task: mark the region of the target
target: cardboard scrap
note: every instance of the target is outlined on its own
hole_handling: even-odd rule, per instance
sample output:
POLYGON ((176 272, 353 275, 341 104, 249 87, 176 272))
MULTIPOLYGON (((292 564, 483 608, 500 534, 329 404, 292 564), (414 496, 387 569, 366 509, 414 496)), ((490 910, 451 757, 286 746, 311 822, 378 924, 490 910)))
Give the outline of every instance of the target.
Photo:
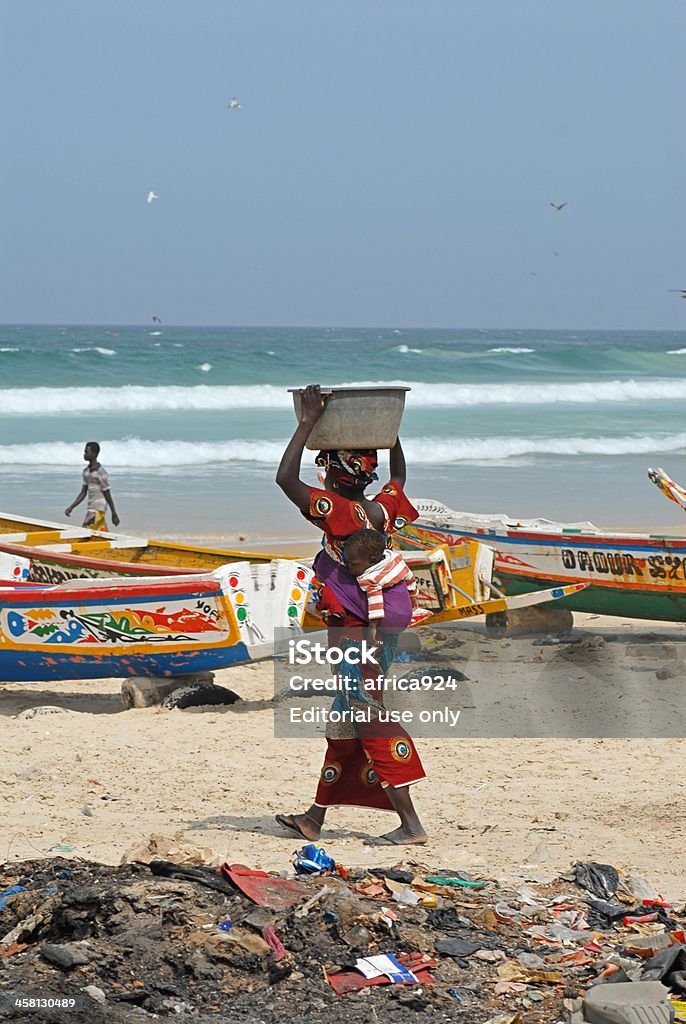
POLYGON ((497 967, 497 972, 500 979, 504 981, 515 982, 524 982, 530 984, 559 984, 565 979, 561 971, 527 968, 512 960, 509 960, 497 967))

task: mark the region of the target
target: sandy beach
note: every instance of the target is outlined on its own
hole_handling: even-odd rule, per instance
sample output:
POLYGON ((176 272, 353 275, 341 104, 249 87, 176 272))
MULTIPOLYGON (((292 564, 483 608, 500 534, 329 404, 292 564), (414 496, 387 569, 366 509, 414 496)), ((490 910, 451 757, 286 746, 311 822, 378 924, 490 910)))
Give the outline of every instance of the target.
MULTIPOLYGON (((275 812, 305 809, 312 797, 323 754, 322 740, 274 739, 274 666, 269 661, 218 672, 216 681, 238 692, 241 702, 221 708, 123 710, 119 680, 0 686, 0 733, 2 750, 0 860, 12 862, 55 853, 114 864, 158 833, 204 849, 208 858, 242 863, 268 870, 287 870, 297 842, 274 823, 275 812), (32 710, 48 706, 53 711, 33 714, 32 710)), ((350 808, 332 809, 321 841, 341 863, 364 866, 409 859, 476 871, 487 877, 544 880, 568 869, 577 860, 607 861, 629 874, 642 876, 672 898, 686 896, 686 874, 683 863, 685 787, 683 769, 686 742, 680 734, 667 738, 540 738, 509 735, 512 703, 502 699, 491 706, 495 739, 459 735, 417 740, 429 779, 413 790, 418 810, 431 836, 426 848, 369 848, 362 840, 393 828, 393 815, 350 808)), ((425 645, 431 662, 462 669, 474 694, 482 687, 500 688, 536 702, 543 664, 547 691, 570 680, 575 656, 564 657, 560 644, 535 645, 531 638, 487 639, 483 625, 474 622, 443 634, 444 639, 425 645)), ((629 654, 636 688, 659 698, 665 686, 682 687, 681 626, 576 615, 574 628, 586 637, 610 637, 615 658, 629 654), (663 684, 655 674, 667 663, 678 668, 663 684)), ((608 686, 609 678, 597 664, 589 676, 598 693, 608 686)))

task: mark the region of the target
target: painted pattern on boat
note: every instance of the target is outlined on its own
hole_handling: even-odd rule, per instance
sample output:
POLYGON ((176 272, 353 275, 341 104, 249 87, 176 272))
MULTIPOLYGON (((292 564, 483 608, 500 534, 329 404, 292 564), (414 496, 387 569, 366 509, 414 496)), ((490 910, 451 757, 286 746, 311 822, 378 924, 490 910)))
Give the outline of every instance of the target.
POLYGON ((294 560, 278 560, 265 564, 237 563, 203 575, 73 581, 55 586, 23 584, 0 587, 0 680, 14 681, 136 676, 170 676, 224 667, 274 655, 277 632, 301 631, 312 573, 308 567, 294 560))
POLYGON ((584 582, 590 585, 584 591, 565 599, 565 604, 574 610, 674 621, 686 621, 686 538, 602 531, 587 523, 567 527, 546 521, 515 521, 506 516, 479 516, 454 511, 436 502, 421 499, 416 502, 421 518, 403 530, 401 542, 411 547, 434 543, 455 544, 468 537, 492 546, 495 551, 495 572, 508 594, 525 593, 556 582, 567 584, 584 582))

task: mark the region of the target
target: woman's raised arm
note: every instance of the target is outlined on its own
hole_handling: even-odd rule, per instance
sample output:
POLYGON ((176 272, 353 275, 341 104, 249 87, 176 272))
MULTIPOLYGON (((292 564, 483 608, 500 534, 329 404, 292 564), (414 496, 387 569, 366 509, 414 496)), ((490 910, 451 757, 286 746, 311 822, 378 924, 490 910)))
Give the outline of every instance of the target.
POLYGON ((276 482, 290 500, 304 513, 309 512, 310 488, 300 478, 302 454, 313 427, 324 411, 327 398, 321 395, 320 385, 310 385, 300 392, 302 399, 299 423, 282 457, 276 476, 276 482))
POLYGON ((394 446, 390 451, 390 456, 389 460, 390 466, 390 479, 398 484, 404 489, 406 478, 406 463, 404 454, 399 437, 394 446))

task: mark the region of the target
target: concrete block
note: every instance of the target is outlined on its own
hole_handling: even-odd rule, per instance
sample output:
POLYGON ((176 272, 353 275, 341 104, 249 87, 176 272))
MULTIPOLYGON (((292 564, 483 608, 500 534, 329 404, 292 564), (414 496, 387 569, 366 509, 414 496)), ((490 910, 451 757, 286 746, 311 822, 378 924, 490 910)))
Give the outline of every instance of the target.
POLYGON ((667 998, 668 990, 659 982, 617 982, 597 985, 589 989, 583 1000, 585 1021, 589 1024, 670 1024, 674 1019, 674 1011, 667 998))

